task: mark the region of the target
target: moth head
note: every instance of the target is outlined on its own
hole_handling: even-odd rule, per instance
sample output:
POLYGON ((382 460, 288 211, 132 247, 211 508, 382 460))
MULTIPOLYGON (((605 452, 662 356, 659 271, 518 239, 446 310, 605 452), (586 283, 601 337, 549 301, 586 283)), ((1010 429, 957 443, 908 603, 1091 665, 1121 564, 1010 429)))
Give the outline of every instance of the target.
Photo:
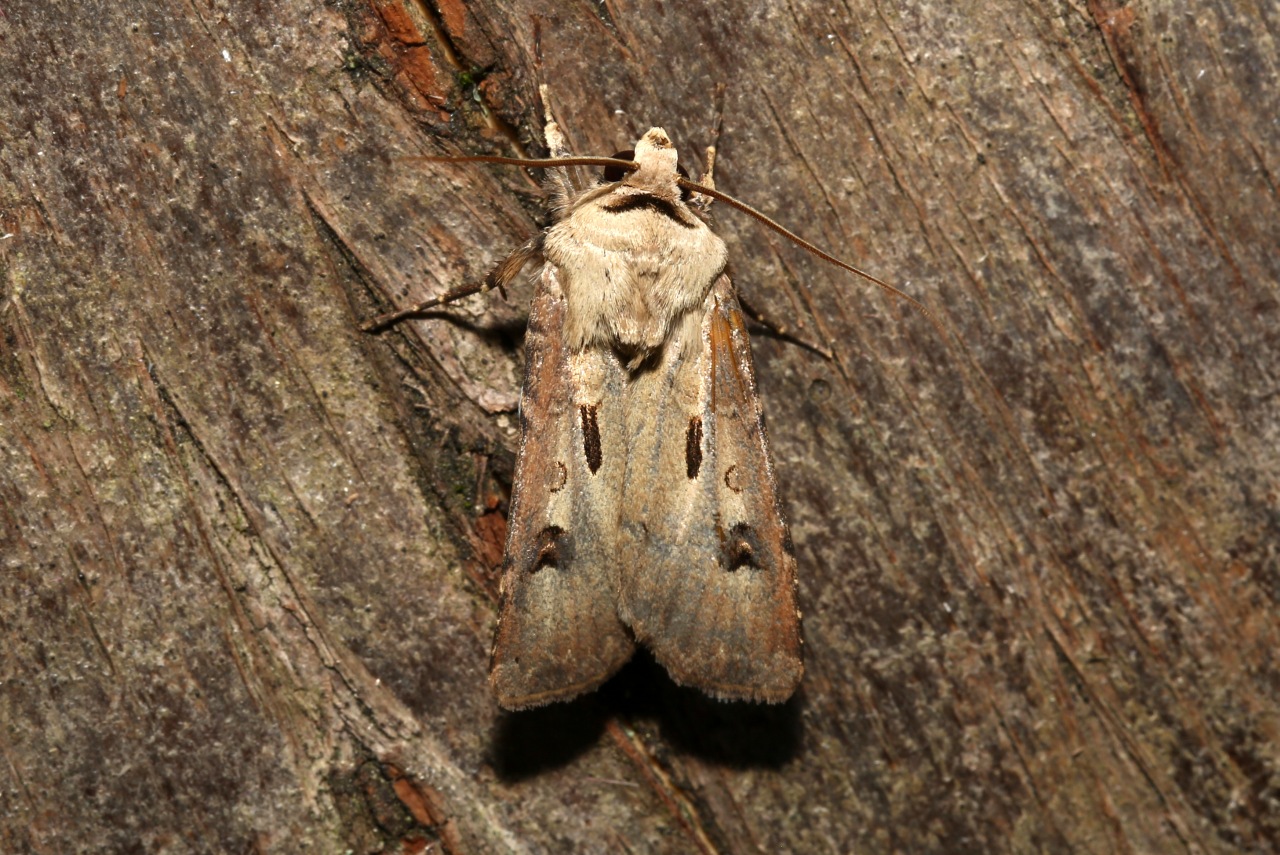
POLYGON ((678 154, 672 142, 662 128, 651 128, 637 141, 634 151, 618 154, 634 161, 638 168, 634 171, 624 175, 606 172, 606 180, 621 180, 625 184, 659 196, 672 199, 688 197, 686 192, 676 183, 679 177, 688 177, 678 163, 678 154))
POLYGON ((676 156, 674 146, 666 132, 661 128, 654 127, 650 129, 641 137, 636 146, 637 161, 641 160, 641 156, 649 152, 667 152, 669 156, 669 163, 674 167, 676 156))

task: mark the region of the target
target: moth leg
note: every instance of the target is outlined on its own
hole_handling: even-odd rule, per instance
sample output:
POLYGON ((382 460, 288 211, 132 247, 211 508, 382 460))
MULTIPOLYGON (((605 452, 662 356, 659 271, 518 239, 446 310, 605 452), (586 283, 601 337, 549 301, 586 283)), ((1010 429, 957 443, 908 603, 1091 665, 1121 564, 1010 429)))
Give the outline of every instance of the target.
POLYGON ((549 152, 549 156, 555 158, 572 156, 566 140, 553 116, 549 91, 549 87, 545 84, 539 84, 539 91, 543 106, 544 122, 544 132, 549 152))
MULTIPOLYGON (((546 175, 554 193, 553 207, 565 206, 571 198, 594 184, 594 180, 585 174, 581 167, 547 169, 546 175)), ((549 88, 546 84, 540 84, 539 91, 543 106, 544 118, 544 135, 551 158, 572 157, 572 152, 564 135, 554 117, 552 111, 549 88)))
MULTIPOLYGON (((706 147, 706 167, 700 178, 699 183, 711 190, 715 189, 713 173, 716 154, 716 147, 714 143, 706 147)), ((714 200, 711 196, 694 192, 690 197, 689 205, 705 214, 708 212, 714 200)))
POLYGON ((765 328, 778 338, 807 349, 823 357, 829 361, 834 358, 832 351, 828 348, 796 336, 784 325, 776 323, 750 305, 740 292, 737 296, 739 305, 743 312, 757 324, 765 328))
MULTIPOLYGON (((719 137, 721 133, 723 121, 723 108, 725 85, 721 83, 716 86, 714 94, 716 118, 711 131, 712 142, 707 147, 705 151, 705 168, 700 178, 699 183, 714 191, 715 184, 713 175, 719 137)), ((713 201, 711 197, 700 194, 694 194, 691 200, 691 204, 704 212, 708 211, 713 201)))
POLYGON ((434 308, 454 302, 465 297, 495 289, 506 299, 506 287, 529 262, 541 257, 542 238, 540 234, 514 251, 492 270, 481 283, 463 285, 420 303, 404 309, 382 315, 363 325, 362 330, 369 333, 378 333, 403 320, 420 315, 434 308))
POLYGON ((511 253, 487 275, 484 283, 480 290, 485 291, 496 288, 504 300, 506 300, 506 288, 529 262, 541 258, 544 233, 540 233, 511 253))

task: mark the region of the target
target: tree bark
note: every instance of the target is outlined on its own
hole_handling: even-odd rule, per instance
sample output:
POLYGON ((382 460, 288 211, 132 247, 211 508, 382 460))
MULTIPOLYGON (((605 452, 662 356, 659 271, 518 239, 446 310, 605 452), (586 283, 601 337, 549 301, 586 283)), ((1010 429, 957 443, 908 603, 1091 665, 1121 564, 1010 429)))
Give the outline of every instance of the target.
POLYGON ((0 4, 0 536, 0 849, 9 852, 1268 852, 1280 848, 1279 405, 1279 14, 1275 3, 1143 2, 844 4, 352 0, 62 5, 19 0, 0 4), (834 353, 830 361, 763 328, 754 340, 759 379, 801 575, 807 670, 800 694, 782 707, 719 703, 675 686, 643 656, 597 693, 538 711, 502 714, 485 680, 518 424, 521 334, 532 287, 463 302, 374 338, 359 330, 373 316, 478 279, 547 222, 537 186, 521 169, 422 163, 425 153, 541 154, 540 82, 577 152, 612 155, 653 124, 666 128, 694 173, 724 97, 717 185, 922 300, 946 329, 718 205, 735 281, 752 306, 834 353))

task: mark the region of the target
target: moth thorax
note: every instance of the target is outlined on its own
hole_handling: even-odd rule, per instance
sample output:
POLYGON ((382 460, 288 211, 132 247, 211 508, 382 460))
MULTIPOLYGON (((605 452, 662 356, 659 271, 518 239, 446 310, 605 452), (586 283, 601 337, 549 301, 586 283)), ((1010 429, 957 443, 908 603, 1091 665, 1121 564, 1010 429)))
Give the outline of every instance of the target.
POLYGON ((701 328, 701 312, 690 311, 673 320, 663 337, 655 343, 647 342, 628 342, 616 337, 611 342, 613 351, 630 372, 636 372, 654 366, 662 360, 676 361, 695 357, 701 328))
POLYGON ((581 208, 549 231, 544 242, 544 256, 556 268, 567 306, 564 334, 568 345, 576 349, 592 346, 612 348, 634 369, 659 352, 689 314, 700 315, 712 286, 724 269, 727 254, 723 242, 699 220, 674 220, 663 208, 627 207, 630 198, 649 199, 644 195, 611 194, 598 202, 581 208))

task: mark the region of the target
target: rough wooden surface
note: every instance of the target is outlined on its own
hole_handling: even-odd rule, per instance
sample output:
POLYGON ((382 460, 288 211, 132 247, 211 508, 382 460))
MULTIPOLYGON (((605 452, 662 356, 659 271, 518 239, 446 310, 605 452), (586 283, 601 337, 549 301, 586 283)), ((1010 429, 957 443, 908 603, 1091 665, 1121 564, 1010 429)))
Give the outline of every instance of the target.
POLYGON ((1268 852, 1280 847, 1279 417, 1278 7, 1268 2, 783 3, 253 2, 62 4, 0 2, 0 849, 9 852, 661 852, 1268 852), (833 362, 763 333, 755 347, 778 467, 799 557, 808 667, 801 695, 780 709, 719 704, 675 688, 644 660, 583 701, 516 716, 497 712, 484 682, 515 430, 525 287, 507 302, 479 298, 375 339, 357 331, 374 314, 477 278, 542 223, 536 186, 519 171, 420 164, 421 153, 537 150, 536 83, 547 81, 576 148, 609 155, 660 123, 694 164, 715 119, 715 84, 726 83, 719 185, 926 301, 955 335, 943 341, 924 318, 721 210, 737 283, 755 306, 836 351, 833 362))

